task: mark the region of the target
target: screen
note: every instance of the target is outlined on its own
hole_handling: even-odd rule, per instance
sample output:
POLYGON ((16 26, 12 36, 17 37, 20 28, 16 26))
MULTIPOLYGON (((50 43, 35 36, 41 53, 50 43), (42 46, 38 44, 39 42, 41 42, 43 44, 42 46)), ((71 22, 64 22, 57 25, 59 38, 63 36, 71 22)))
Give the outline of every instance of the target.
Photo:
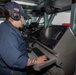
POLYGON ((40 33, 38 40, 42 43, 49 47, 49 48, 53 49, 57 43, 61 38, 65 32, 67 28, 68 27, 62 26, 56 26, 58 25, 54 26, 53 25, 46 28, 43 28, 40 33))

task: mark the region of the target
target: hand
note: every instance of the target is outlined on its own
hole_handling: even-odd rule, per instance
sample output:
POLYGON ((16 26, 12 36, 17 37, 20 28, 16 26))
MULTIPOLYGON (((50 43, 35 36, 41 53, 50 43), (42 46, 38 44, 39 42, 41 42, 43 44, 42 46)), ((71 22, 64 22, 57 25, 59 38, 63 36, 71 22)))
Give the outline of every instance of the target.
POLYGON ((44 56, 40 56, 36 58, 35 59, 34 64, 41 64, 46 62, 47 58, 47 56, 43 55, 44 56))

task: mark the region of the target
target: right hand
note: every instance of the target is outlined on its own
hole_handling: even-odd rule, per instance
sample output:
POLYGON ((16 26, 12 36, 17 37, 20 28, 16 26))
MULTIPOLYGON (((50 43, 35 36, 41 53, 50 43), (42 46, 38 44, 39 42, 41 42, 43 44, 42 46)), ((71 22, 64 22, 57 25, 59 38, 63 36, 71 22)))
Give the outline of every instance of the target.
POLYGON ((43 55, 41 56, 40 56, 36 58, 35 59, 34 64, 41 64, 46 62, 47 58, 47 56, 43 55))

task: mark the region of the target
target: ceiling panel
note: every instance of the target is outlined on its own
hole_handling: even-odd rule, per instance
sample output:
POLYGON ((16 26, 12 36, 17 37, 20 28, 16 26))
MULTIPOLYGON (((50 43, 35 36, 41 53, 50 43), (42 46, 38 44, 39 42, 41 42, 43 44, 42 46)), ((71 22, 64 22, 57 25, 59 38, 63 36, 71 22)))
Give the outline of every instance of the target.
MULTIPOLYGON (((72 2, 72 0, 0 0, 0 7, 4 6, 2 7, 4 7, 5 3, 11 1, 18 1, 29 2, 38 4, 38 6, 32 6, 26 5, 22 5, 24 9, 25 12, 29 14, 33 14, 31 13, 33 10, 37 10, 38 12, 41 11, 39 12, 44 13, 45 8, 47 7, 47 9, 52 8, 56 8, 62 11, 63 7, 65 11, 66 8, 66 6, 68 10, 69 6, 71 6, 72 2)), ((37 13, 37 12, 36 11, 36 13, 37 13)))

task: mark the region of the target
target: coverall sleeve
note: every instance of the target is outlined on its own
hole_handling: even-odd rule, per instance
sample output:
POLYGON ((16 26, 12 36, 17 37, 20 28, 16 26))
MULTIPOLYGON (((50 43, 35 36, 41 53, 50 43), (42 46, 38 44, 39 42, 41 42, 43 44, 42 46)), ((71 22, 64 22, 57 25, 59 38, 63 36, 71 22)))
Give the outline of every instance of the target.
POLYGON ((8 66, 22 69, 25 68, 26 64, 27 65, 28 58, 26 54, 27 53, 23 53, 19 50, 18 46, 19 48, 19 44, 17 43, 19 43, 17 37, 13 34, 7 34, 9 35, 4 34, 7 36, 2 36, 0 40, 0 46, 1 56, 3 60, 8 66))

